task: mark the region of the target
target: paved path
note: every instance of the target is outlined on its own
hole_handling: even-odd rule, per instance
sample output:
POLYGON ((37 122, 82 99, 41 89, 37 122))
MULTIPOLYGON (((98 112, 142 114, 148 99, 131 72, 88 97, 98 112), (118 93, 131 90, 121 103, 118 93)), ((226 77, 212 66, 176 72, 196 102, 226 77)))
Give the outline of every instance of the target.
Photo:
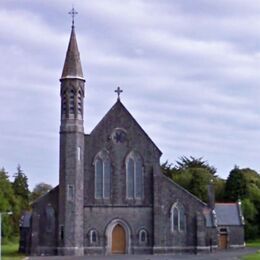
POLYGON ((194 255, 187 254, 179 255, 156 255, 158 256, 152 255, 124 255, 102 256, 94 256, 72 257, 56 256, 50 257, 30 257, 26 259, 30 260, 68 260, 72 259, 79 260, 206 260, 210 259, 215 260, 236 260, 241 259, 240 257, 244 255, 250 254, 255 252, 258 250, 255 248, 246 248, 244 249, 230 250, 218 252, 210 254, 194 255))

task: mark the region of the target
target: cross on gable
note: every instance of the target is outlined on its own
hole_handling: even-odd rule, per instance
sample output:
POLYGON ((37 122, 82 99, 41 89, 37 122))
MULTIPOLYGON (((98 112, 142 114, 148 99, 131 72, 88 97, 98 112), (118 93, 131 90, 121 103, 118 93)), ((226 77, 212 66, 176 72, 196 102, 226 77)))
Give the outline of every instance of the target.
POLYGON ((78 13, 73 6, 72 9, 70 12, 67 13, 71 15, 72 19, 72 26, 74 26, 74 19, 75 17, 78 13))
POLYGON ((117 93, 118 97, 118 100, 120 100, 120 94, 124 91, 119 88, 121 87, 117 87, 117 89, 113 92, 117 93))

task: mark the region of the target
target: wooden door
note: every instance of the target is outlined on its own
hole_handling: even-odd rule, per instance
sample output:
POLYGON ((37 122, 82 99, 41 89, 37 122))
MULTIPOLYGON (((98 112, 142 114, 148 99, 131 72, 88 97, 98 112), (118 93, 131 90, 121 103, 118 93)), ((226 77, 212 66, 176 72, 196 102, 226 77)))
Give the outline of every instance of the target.
POLYGON ((226 249, 227 247, 227 234, 220 234, 219 239, 219 248, 222 249, 226 249))
POLYGON ((124 228, 120 225, 119 224, 115 226, 112 232, 112 253, 115 254, 125 254, 126 244, 125 232, 124 228))

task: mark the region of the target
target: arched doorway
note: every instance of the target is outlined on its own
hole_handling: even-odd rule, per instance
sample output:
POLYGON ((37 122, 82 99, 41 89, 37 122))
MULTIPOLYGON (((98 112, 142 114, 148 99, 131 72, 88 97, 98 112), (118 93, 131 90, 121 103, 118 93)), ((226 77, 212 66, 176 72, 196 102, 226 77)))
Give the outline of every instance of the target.
POLYGON ((106 244, 106 254, 130 254, 131 252, 131 231, 129 226, 127 222, 122 219, 113 219, 113 220, 109 222, 106 228, 105 234, 107 243, 106 244))
POLYGON ((117 224, 114 228, 112 232, 112 254, 125 254, 126 250, 126 234, 124 228, 119 224, 117 224))

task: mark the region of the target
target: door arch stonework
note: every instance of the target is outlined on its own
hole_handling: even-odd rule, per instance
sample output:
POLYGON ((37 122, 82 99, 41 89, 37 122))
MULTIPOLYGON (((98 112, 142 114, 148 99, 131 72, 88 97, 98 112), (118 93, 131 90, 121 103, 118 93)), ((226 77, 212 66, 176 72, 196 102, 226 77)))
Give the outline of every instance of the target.
POLYGON ((122 253, 126 254, 130 254, 131 252, 131 238, 130 234, 131 234, 129 226, 124 220, 118 219, 114 219, 107 225, 106 232, 106 239, 107 243, 106 248, 106 254, 122 253), (118 239, 125 237, 124 238, 124 243, 121 244, 121 249, 125 249, 120 251, 122 252, 113 252, 113 249, 117 250, 120 249, 119 245, 115 245, 116 241, 114 240, 113 242, 113 239, 118 239))

